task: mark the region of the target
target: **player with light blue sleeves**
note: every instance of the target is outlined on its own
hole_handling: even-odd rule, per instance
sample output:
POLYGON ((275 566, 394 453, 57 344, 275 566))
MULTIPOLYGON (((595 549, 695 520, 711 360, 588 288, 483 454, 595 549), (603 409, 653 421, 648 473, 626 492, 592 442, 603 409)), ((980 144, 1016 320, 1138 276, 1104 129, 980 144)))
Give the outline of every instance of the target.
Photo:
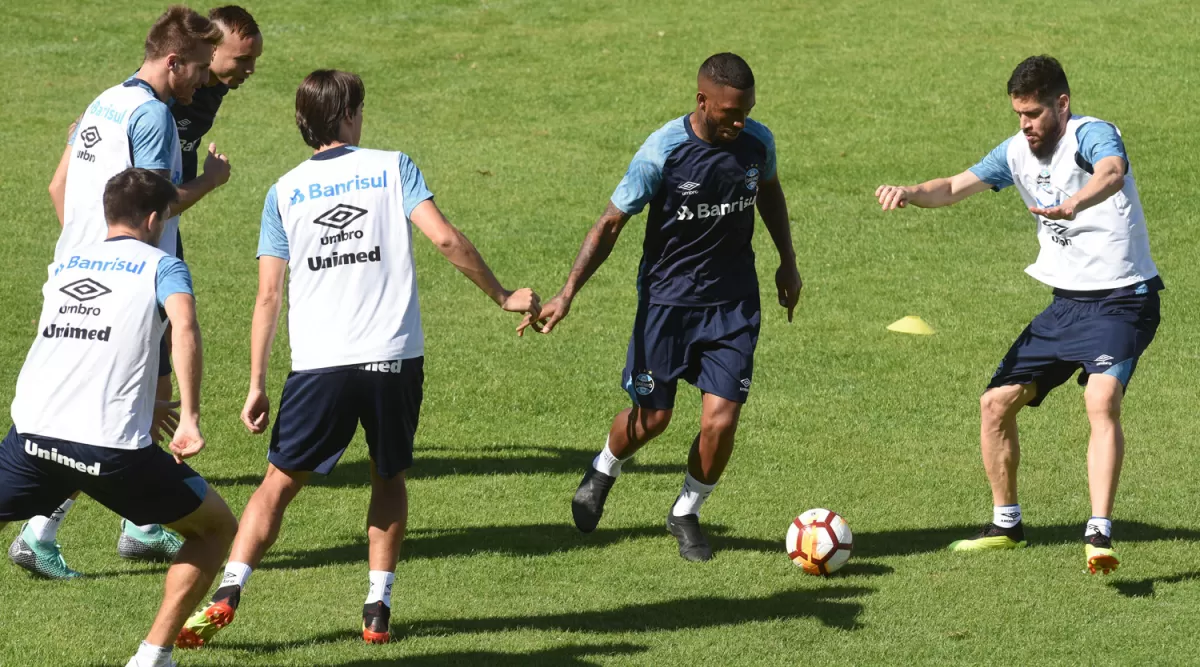
POLYGON ((505 290, 469 240, 443 217, 417 166, 404 152, 357 148, 362 132, 365 86, 357 74, 319 69, 305 79, 296 94, 296 123, 314 155, 281 177, 268 191, 263 210, 259 247, 259 291, 252 323, 250 388, 241 419, 251 433, 266 433, 271 405, 267 392, 267 367, 286 282, 292 371, 284 384, 269 444, 265 479, 247 503, 222 581, 208 605, 189 618, 177 640, 178 647, 201 647, 233 621, 244 585, 278 535, 286 509, 314 473, 329 474, 362 424, 370 457, 371 495, 368 510, 368 592, 362 611, 362 638, 369 643, 388 643, 394 577, 408 512, 405 472, 413 463, 413 448, 423 394, 424 343, 412 250, 413 226, 426 235, 449 260, 505 311, 539 314, 539 297, 529 289, 505 290))
POLYGON ((1025 272, 1053 289, 1054 300, 1019 336, 995 372, 981 400, 981 447, 994 501, 993 518, 977 536, 952 543, 952 550, 1008 549, 1026 546, 1016 484, 1019 455, 1017 414, 1024 406, 1038 406, 1051 390, 1069 380, 1078 370, 1091 427, 1088 454, 1088 475, 1092 515, 1084 529, 1086 563, 1090 573, 1114 571, 1120 563, 1112 544, 1112 511, 1124 453, 1124 436, 1119 418, 1124 395, 1142 354, 1153 341, 1160 320, 1159 293, 1164 286, 1151 256, 1144 214, 1121 134, 1112 123, 1071 113, 1069 85, 1060 63, 1046 55, 1023 60, 1009 79, 1008 91, 1022 131, 1000 144, 966 172, 913 186, 880 186, 875 193, 883 209, 947 206, 980 192, 1015 187, 1036 222, 1040 252, 1025 272))
MULTIPOLYGON (((185 263, 155 247, 178 195, 175 186, 151 170, 130 168, 111 178, 102 197, 107 230, 106 238, 71 250, 50 266, 37 334, 20 372, 11 409, 13 426, 0 444, 0 524, 50 512, 69 496, 82 492, 134 523, 166 524, 185 538, 167 577, 163 601, 149 633, 127 665, 131 667, 170 667, 173 641, 189 611, 201 599, 219 569, 222 556, 237 529, 234 517, 219 495, 185 461, 206 447, 200 428, 201 343, 190 276, 185 263), (181 398, 178 424, 166 424, 154 407, 160 339, 170 323, 181 398), (156 444, 168 437, 170 454, 156 444)), ((34 570, 45 554, 25 547, 12 554, 15 561, 34 570)))

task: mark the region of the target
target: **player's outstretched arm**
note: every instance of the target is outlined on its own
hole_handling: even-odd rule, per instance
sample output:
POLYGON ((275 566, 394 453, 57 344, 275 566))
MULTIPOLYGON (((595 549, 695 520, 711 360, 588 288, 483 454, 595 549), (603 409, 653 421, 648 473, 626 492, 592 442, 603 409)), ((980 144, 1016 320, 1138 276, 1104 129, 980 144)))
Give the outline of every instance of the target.
POLYGON ((48 188, 53 205, 61 228, 64 224, 65 218, 65 196, 67 172, 71 156, 73 139, 78 123, 82 116, 79 117, 68 127, 66 146, 48 188))
POLYGON ((1126 169, 1125 158, 1117 156, 1108 156, 1096 162, 1093 169, 1093 173, 1086 184, 1076 194, 1059 205, 1051 208, 1029 207, 1031 213, 1053 220, 1073 220, 1077 214, 1108 199, 1123 188, 1126 169))
POLYGON ((779 305, 787 309, 788 322, 792 322, 794 310, 797 304, 802 286, 802 280, 797 267, 795 253, 790 231, 790 224, 785 195, 777 176, 760 182, 757 206, 764 223, 768 230, 780 256, 780 265, 776 272, 776 280, 779 305))
POLYGON ((251 374, 249 392, 240 417, 249 431, 256 434, 265 432, 269 423, 270 402, 267 393, 267 376, 268 364, 281 308, 287 260, 269 255, 262 255, 259 259, 259 286, 252 320, 251 343, 251 374))
POLYGON ((993 187, 968 170, 954 176, 935 179, 917 185, 907 186, 880 185, 874 193, 884 211, 905 207, 909 204, 923 208, 933 208, 952 205, 970 196, 985 191, 993 187))
POLYGON ((581 288, 609 256, 624 226, 631 216, 620 209, 610 201, 605 211, 589 231, 575 260, 567 280, 560 292, 543 306, 540 317, 526 317, 518 328, 519 333, 531 325, 540 333, 548 334, 569 312, 571 303, 581 288))
POLYGON ((204 165, 203 173, 193 180, 178 186, 179 199, 176 205, 172 207, 171 214, 176 217, 197 203, 205 196, 228 181, 231 173, 228 158, 224 153, 217 153, 215 143, 210 143, 204 165))
POLYGON ((179 422, 169 449, 179 463, 204 449, 205 443, 199 427, 201 378, 202 374, 202 346, 200 330, 197 321, 194 297, 190 294, 180 292, 166 298, 165 308, 172 330, 172 356, 180 393, 179 422))
POLYGON ((505 311, 523 313, 537 318, 541 308, 539 296, 528 287, 512 291, 505 289, 498 280, 469 239, 447 220, 431 199, 426 199, 415 207, 409 217, 412 222, 460 272, 465 275, 505 311))

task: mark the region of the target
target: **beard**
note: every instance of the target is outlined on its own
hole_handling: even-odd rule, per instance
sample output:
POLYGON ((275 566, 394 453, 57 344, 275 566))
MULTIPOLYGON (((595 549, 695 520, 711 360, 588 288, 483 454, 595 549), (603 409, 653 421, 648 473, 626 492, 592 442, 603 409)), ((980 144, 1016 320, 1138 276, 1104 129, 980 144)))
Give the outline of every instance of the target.
POLYGON ((1045 159, 1052 156, 1057 145, 1062 126, 1056 119, 1052 123, 1047 125, 1042 135, 1041 141, 1036 147, 1031 143, 1028 144, 1032 152, 1038 159, 1045 159))

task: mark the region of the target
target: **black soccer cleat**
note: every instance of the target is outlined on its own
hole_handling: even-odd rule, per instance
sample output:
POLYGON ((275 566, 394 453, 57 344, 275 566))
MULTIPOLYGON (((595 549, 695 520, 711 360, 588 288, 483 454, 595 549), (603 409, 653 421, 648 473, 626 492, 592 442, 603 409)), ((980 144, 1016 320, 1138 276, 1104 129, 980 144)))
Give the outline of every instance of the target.
POLYGON ((575 525, 581 532, 589 533, 595 530, 602 515, 606 499, 617 478, 590 468, 580 483, 572 502, 572 511, 575 525))
POLYGON ((674 516, 670 510, 667 515, 666 526, 670 533, 675 536, 678 542, 680 556, 687 560, 695 562, 704 562, 710 560, 713 556, 712 548, 700 527, 698 515, 691 514, 680 517, 674 516))
POLYGON ((362 634, 364 642, 372 644, 387 644, 390 640, 390 608, 381 601, 365 604, 363 608, 363 625, 362 634))

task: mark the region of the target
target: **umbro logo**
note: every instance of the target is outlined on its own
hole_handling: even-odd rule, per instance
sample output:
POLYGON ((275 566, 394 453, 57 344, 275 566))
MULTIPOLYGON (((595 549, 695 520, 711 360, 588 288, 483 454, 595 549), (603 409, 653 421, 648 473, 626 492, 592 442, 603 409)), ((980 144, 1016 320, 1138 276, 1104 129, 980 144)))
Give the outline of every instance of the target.
POLYGON ((191 119, 181 119, 177 121, 177 127, 181 129, 186 129, 191 123, 191 119))
POLYGON ((751 385, 751 379, 747 378, 740 380, 740 387, 739 391, 744 392, 748 392, 751 385))
POLYGON ((90 278, 85 278, 80 280, 73 282, 60 288, 60 291, 78 301, 85 302, 105 295, 111 293, 110 289, 94 280, 90 278))
POLYGON ((1093 361, 1096 365, 1105 366, 1111 366, 1114 358, 1108 355, 1102 355, 1097 358, 1093 361))
POLYGON ((96 126, 90 126, 79 133, 79 137, 83 142, 84 148, 91 149, 101 141, 101 137, 96 126))
POLYGON ((689 181, 682 184, 678 187, 678 192, 685 197, 696 193, 701 184, 689 181))
POLYGON ((314 220, 313 223, 341 230, 366 214, 368 210, 345 204, 338 204, 337 206, 323 213, 314 220))

